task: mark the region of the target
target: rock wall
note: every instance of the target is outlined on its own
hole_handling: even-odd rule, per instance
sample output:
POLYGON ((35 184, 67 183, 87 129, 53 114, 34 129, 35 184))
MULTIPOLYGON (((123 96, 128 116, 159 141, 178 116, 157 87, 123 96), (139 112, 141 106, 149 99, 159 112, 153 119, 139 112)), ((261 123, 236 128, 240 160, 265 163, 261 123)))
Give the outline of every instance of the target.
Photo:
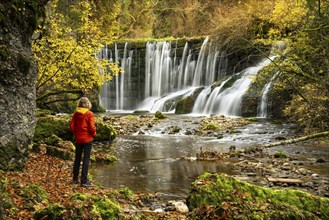
POLYGON ((38 18, 42 17, 44 13, 44 7, 48 0, 24 0, 19 1, 5 1, 6 3, 0 3, 0 113, 0 169, 5 170, 12 170, 23 169, 27 159, 29 146, 31 145, 35 127, 35 85, 37 74, 37 66, 31 51, 31 37, 37 26, 38 18))

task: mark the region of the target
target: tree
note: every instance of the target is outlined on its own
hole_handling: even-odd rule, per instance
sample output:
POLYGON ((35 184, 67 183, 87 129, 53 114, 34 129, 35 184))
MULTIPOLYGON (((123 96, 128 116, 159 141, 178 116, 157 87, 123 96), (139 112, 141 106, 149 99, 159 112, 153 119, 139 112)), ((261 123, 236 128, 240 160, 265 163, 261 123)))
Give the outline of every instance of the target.
POLYGON ((39 66, 39 73, 36 87, 37 95, 37 104, 41 107, 46 107, 50 104, 59 101, 76 100, 82 92, 92 89, 97 88, 110 79, 119 73, 119 69, 114 63, 110 63, 107 59, 101 59, 97 57, 97 53, 101 50, 105 43, 112 43, 115 38, 115 31, 117 26, 115 20, 116 16, 115 7, 113 9, 113 16, 109 15, 97 17, 95 5, 86 1, 73 1, 69 4, 64 1, 58 0, 52 0, 47 8, 47 19, 43 26, 35 34, 35 36, 43 36, 33 41, 33 51, 39 66), (63 96, 58 97, 59 94, 67 94, 63 99, 63 96), (75 93, 79 95, 67 95, 70 93, 75 93))

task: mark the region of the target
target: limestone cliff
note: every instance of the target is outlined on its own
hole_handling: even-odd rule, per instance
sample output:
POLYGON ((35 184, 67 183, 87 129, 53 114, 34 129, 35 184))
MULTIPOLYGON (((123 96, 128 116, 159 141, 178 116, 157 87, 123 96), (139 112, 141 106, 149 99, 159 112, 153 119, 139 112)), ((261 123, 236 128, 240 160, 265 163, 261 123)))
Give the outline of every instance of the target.
POLYGON ((6 1, 0 3, 0 169, 7 170, 23 169, 27 158, 29 145, 31 144, 35 126, 35 85, 37 74, 37 66, 31 51, 31 37, 38 24, 39 18, 43 16, 44 12, 44 7, 48 0, 20 0, 18 1, 6 1))

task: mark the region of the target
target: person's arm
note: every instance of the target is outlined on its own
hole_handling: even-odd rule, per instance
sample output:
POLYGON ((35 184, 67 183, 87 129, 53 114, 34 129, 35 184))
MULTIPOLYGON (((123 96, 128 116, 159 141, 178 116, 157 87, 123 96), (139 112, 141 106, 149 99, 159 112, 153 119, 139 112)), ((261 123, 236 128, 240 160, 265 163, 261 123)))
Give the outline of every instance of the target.
POLYGON ((90 117, 89 124, 89 131, 92 137, 95 137, 96 135, 96 130, 95 121, 94 117, 95 119, 93 112, 90 117))

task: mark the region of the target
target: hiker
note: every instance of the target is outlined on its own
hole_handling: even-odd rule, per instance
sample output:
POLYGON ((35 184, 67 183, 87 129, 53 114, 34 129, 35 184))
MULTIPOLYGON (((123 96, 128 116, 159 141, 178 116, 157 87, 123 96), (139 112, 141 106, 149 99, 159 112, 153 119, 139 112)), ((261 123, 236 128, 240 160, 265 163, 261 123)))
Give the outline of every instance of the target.
POLYGON ((83 157, 82 170, 80 182, 81 186, 86 187, 92 187, 91 183, 88 179, 88 169, 90 161, 90 157, 92 146, 92 142, 96 134, 96 129, 94 119, 94 115, 90 110, 92 106, 88 98, 83 96, 78 102, 77 109, 72 118, 70 125, 70 131, 74 134, 75 138, 75 158, 73 168, 73 184, 79 184, 79 173, 82 156, 83 153, 83 157))

